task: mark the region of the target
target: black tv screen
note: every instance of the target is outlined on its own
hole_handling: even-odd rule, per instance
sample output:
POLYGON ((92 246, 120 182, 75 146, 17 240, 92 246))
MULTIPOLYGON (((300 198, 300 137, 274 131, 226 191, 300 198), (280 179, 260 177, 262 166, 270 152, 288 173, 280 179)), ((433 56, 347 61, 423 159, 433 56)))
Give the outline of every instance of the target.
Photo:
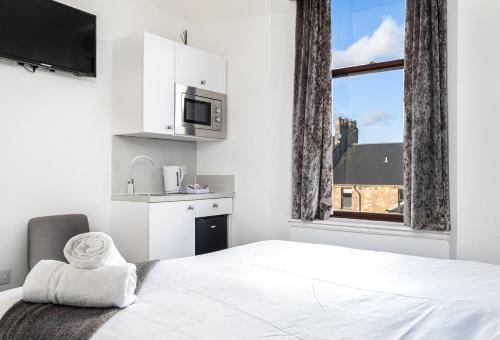
POLYGON ((28 64, 66 71, 82 76, 96 77, 96 16, 51 0, 0 0, 0 57, 11 59, 28 64))

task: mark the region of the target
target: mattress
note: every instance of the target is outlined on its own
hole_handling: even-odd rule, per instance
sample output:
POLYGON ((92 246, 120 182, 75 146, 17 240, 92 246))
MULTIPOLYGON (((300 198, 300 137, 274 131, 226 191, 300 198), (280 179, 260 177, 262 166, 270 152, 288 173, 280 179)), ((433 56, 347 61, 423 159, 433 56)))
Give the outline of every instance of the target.
MULTIPOLYGON (((500 329, 500 266, 479 263, 442 260, 328 246, 279 241, 265 241, 201 256, 161 261, 149 276, 138 297, 138 302, 115 315, 94 335, 93 339, 260 339, 440 339, 494 339, 500 329)), ((0 314, 20 298, 20 290, 0 293, 0 314)))

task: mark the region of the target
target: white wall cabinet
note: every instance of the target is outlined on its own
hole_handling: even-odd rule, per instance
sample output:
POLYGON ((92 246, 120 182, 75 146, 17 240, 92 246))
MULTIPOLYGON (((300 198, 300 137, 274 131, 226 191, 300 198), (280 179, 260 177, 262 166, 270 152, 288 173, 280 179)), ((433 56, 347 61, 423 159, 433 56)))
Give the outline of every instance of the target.
POLYGON ((175 79, 176 83, 220 93, 226 94, 226 62, 223 58, 201 50, 188 46, 176 43, 175 48, 175 79))
POLYGON ((113 99, 113 135, 121 135, 186 140, 196 140, 202 138, 189 136, 175 135, 174 131, 175 109, 175 83, 226 94, 226 63, 225 59, 190 46, 186 46, 150 33, 140 33, 113 41, 113 83, 112 87, 113 99))
MULTIPOLYGON (((118 249, 128 262, 141 262, 156 259, 161 260, 195 255, 195 218, 201 217, 232 214, 232 198, 221 198, 219 199, 212 199, 189 201, 165 202, 154 203, 122 201, 112 201, 111 222, 111 235, 118 249)), ((230 247, 231 229, 228 222, 228 244, 230 247)))
POLYGON ((113 134, 133 134, 138 133, 173 134, 175 101, 174 102, 175 80, 175 42, 147 33, 142 33, 117 40, 113 43, 113 134))

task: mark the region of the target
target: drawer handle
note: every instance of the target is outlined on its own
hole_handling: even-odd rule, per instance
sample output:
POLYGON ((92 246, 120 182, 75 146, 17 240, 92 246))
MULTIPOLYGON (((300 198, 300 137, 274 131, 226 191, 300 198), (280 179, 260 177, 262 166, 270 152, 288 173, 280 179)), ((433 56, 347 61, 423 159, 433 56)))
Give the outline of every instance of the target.
POLYGON ((213 203, 213 207, 215 208, 218 208, 219 206, 219 204, 217 203, 213 203))
POLYGON ((217 227, 214 225, 213 225, 209 228, 214 229, 217 227))
POLYGON ((190 207, 189 205, 187 209, 190 210, 194 210, 194 206, 190 205, 190 207))

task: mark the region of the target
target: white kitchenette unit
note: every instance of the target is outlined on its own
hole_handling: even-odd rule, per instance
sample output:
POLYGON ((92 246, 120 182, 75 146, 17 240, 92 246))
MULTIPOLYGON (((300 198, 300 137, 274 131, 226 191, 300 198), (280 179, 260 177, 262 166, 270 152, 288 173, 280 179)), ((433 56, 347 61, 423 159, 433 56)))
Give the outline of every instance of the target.
POLYGON ((140 33, 113 41, 113 134, 130 136, 195 141, 215 141, 225 139, 227 122, 226 115, 226 60, 220 56, 149 33, 140 33))
POLYGON ((161 260, 181 257, 192 256, 196 255, 196 234, 202 232, 204 243, 218 243, 225 242, 227 247, 231 247, 231 216, 233 209, 233 193, 212 193, 208 194, 141 195, 112 195, 111 234, 116 245, 127 261, 135 263, 157 259, 161 260), (217 216, 227 219, 227 234, 222 230, 218 230, 219 226, 198 224, 196 219, 217 216), (225 241, 219 238, 225 236, 225 241))
MULTIPOLYGON (((178 140, 190 142, 208 142, 221 141, 226 138, 227 121, 226 102, 226 60, 220 56, 152 34, 142 32, 113 41, 113 135, 178 140)), ((182 169, 177 162, 163 160, 165 178, 163 187, 152 188, 152 192, 165 191, 169 194, 134 194, 133 160, 129 166, 128 195, 124 195, 117 191, 112 197, 111 222, 111 234, 119 250, 128 262, 139 262, 157 259, 161 260, 202 254, 231 247, 231 215, 233 211, 233 192, 213 192, 206 194, 169 193, 185 190, 181 185, 183 175, 171 169, 182 169)), ((157 167, 144 144, 140 156, 134 158, 148 159, 151 164, 157 167)))

